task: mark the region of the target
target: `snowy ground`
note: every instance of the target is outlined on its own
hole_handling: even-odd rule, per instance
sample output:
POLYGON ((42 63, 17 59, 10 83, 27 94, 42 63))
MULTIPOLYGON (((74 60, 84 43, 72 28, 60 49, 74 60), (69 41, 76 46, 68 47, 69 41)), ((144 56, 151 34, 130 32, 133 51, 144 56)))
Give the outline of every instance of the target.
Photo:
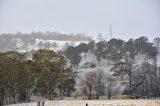
MULTIPOLYGON (((160 100, 129 100, 125 99, 123 100, 71 100, 55 101, 45 101, 44 106, 87 106, 86 104, 88 104, 88 106, 156 106, 160 106, 160 100)), ((37 105, 36 101, 35 103, 19 104, 11 105, 7 105, 10 106, 37 106, 37 105)))

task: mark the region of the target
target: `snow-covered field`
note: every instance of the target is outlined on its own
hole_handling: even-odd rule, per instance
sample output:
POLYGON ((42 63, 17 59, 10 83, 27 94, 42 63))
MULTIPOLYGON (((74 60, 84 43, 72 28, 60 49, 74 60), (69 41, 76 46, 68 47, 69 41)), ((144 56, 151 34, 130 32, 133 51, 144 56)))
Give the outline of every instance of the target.
MULTIPOLYGON (((65 100, 61 101, 45 101, 44 106, 160 106, 160 100, 72 100, 68 101, 70 100, 66 101, 68 100, 65 100)), ((30 103, 24 104, 26 103, 22 104, 8 105, 9 106, 35 106, 37 105, 36 101, 35 103, 32 103, 28 104, 30 103)))

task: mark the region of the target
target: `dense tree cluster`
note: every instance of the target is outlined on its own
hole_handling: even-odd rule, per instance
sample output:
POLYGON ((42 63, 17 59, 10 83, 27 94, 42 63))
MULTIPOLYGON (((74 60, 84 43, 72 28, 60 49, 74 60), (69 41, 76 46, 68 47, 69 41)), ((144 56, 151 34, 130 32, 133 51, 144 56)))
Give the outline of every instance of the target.
MULTIPOLYGON (((113 67, 109 70, 114 73, 113 74, 112 76, 119 77, 119 81, 122 81, 119 83, 125 84, 126 88, 123 94, 131 95, 129 96, 132 97, 133 95, 137 95, 147 97, 160 97, 160 68, 158 63, 158 59, 160 55, 160 38, 155 38, 153 42, 150 42, 147 37, 141 37, 137 39, 131 39, 127 41, 127 42, 120 39, 112 39, 109 41, 101 41, 96 43, 92 41, 87 44, 80 44, 79 46, 73 47, 69 47, 65 52, 66 57, 67 57, 71 60, 71 64, 76 64, 78 67, 80 60, 76 61, 79 57, 81 53, 93 53, 96 57, 98 62, 98 66, 101 67, 101 59, 105 59, 109 62, 105 63, 107 68, 107 66, 111 66, 113 67), (136 63, 140 60, 141 60, 140 63, 136 63)), ((92 96, 92 91, 90 90, 93 90, 92 86, 94 86, 93 82, 96 82, 94 78, 97 76, 94 76, 92 81, 92 78, 89 78, 92 82, 85 82, 83 78, 82 81, 84 85, 89 86, 84 89, 87 95, 86 95, 90 100, 92 96), (93 84, 90 87, 89 83, 93 84), (84 84, 84 82, 88 83, 84 84), (86 92, 88 91, 89 93, 86 92)), ((92 77, 90 72, 90 76, 87 74, 86 78, 91 77, 92 77)), ((91 63, 91 69, 92 67, 93 63, 92 65, 91 63)))
POLYGON ((70 96, 70 92, 74 91, 74 85, 75 84, 73 71, 69 68, 65 68, 65 59, 63 56, 56 54, 54 51, 41 49, 33 52, 33 55, 32 60, 28 60, 25 55, 17 52, 12 52, 0 53, 0 104, 3 105, 3 103, 7 104, 21 102, 29 102, 32 95, 40 95, 49 99, 53 99, 56 97, 61 96, 70 96), (64 86, 66 88, 61 88, 64 86))

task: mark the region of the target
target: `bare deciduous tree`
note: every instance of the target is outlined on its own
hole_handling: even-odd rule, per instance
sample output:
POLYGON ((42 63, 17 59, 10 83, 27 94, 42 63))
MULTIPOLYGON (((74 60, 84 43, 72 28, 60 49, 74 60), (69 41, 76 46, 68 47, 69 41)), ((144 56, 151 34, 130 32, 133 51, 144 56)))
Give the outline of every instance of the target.
POLYGON ((105 71, 101 70, 97 70, 95 71, 91 71, 86 73, 83 79, 81 79, 81 83, 82 91, 87 97, 87 99, 92 99, 94 98, 99 99, 100 96, 107 94, 109 100, 113 95, 114 95, 118 94, 119 90, 119 87, 117 86, 117 82, 111 75, 106 73, 105 71))
POLYGON ((111 99, 112 96, 117 95, 120 91, 119 92, 120 88, 121 87, 117 86, 118 84, 116 80, 117 79, 114 79, 111 75, 107 75, 106 80, 106 86, 105 84, 106 88, 106 93, 108 97, 108 99, 111 99))

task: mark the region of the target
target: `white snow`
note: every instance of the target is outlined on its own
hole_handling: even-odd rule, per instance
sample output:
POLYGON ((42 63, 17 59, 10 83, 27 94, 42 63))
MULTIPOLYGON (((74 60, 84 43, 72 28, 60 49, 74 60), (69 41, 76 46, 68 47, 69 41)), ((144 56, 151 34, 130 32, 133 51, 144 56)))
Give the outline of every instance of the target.
POLYGON ((56 49, 52 46, 48 49, 56 51, 58 50, 62 50, 67 42, 69 45, 76 46, 80 44, 81 43, 89 43, 86 41, 74 41, 76 42, 72 41, 67 41, 53 40, 48 40, 36 39, 36 41, 34 45, 30 45, 32 44, 28 45, 28 47, 27 48, 23 48, 23 45, 24 45, 22 41, 20 40, 18 40, 17 47, 22 47, 19 51, 20 52, 24 52, 33 50, 37 50, 40 49, 39 44, 38 46, 39 42, 45 43, 49 42, 47 43, 53 44, 55 42, 57 44, 57 48, 56 49))

